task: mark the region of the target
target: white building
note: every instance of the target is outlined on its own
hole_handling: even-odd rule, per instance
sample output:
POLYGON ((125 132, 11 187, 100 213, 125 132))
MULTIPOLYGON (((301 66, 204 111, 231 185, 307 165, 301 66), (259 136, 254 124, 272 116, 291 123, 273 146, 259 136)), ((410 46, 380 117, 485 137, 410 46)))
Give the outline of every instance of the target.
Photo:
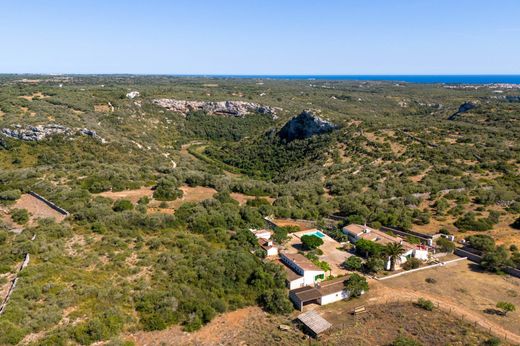
POLYGON ((281 261, 287 268, 287 285, 289 289, 293 289, 306 286, 313 285, 317 282, 325 278, 325 272, 304 256, 300 254, 293 254, 281 253, 280 256, 281 261))
POLYGON ((258 238, 258 242, 264 253, 267 257, 274 256, 278 255, 278 247, 275 246, 272 240, 262 238, 258 238))
POLYGON ((250 229, 250 231, 254 234, 257 239, 266 239, 266 240, 270 239, 273 233, 272 231, 264 229, 258 230, 254 229, 250 229))
MULTIPOLYGON (((409 258, 416 258, 420 260, 427 260, 429 255, 428 252, 427 247, 422 245, 416 245, 408 243, 401 238, 390 235, 382 231, 371 228, 365 225, 351 224, 343 228, 343 233, 348 236, 349 239, 353 244, 362 239, 368 240, 382 245, 386 245, 392 243, 398 243, 402 245, 405 251, 396 262, 396 268, 399 268, 402 264, 406 263, 409 258)), ((390 270, 390 260, 388 260, 385 266, 385 269, 390 270)))
POLYGON ((295 289, 290 291, 289 297, 297 309, 302 310, 305 305, 314 303, 320 305, 325 305, 339 301, 344 299, 348 299, 350 295, 348 291, 345 290, 344 284, 347 277, 342 277, 331 280, 325 281, 318 283, 314 286, 308 286, 295 289))

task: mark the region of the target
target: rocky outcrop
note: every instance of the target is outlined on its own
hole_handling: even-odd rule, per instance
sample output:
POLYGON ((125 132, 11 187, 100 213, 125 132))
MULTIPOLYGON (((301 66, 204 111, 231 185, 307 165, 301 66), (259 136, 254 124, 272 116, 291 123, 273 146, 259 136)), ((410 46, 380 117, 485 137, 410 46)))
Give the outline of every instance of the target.
POLYGON ((466 102, 459 106, 459 107, 458 111, 451 115, 448 119, 449 120, 454 120, 458 118, 461 114, 469 111, 477 107, 477 103, 471 102, 466 102))
POLYGON ((310 111, 306 110, 297 116, 288 121, 281 129, 278 134, 279 137, 287 141, 291 141, 297 139, 305 139, 317 135, 330 132, 338 127, 334 124, 321 118, 310 111))
POLYGON ((510 95, 505 97, 506 101, 513 103, 520 102, 520 96, 512 96, 510 95))
POLYGON ((126 97, 129 99, 133 99, 140 96, 140 93, 137 91, 132 91, 128 93, 127 92, 126 97))
POLYGON ((277 118, 276 113, 279 108, 272 107, 261 105, 256 103, 240 101, 222 101, 218 102, 212 101, 193 101, 169 99, 156 99, 151 102, 157 105, 171 111, 180 113, 184 115, 190 112, 197 111, 202 111, 211 115, 227 115, 241 117, 251 113, 257 113, 270 115, 273 119, 277 118))
POLYGON ((47 125, 42 125, 22 127, 21 125, 15 125, 14 128, 3 128, 0 130, 0 134, 12 138, 25 141, 41 141, 56 135, 73 136, 78 134, 88 136, 97 139, 104 143, 106 141, 97 135, 96 131, 87 128, 75 129, 56 124, 45 124, 47 125))

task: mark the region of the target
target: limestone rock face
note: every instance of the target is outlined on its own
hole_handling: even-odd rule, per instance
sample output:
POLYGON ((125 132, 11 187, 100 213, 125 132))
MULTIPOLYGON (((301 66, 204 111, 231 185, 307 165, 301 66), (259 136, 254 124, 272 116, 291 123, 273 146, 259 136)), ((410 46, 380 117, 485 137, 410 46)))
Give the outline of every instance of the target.
POLYGON ((217 102, 213 101, 192 101, 169 99, 154 99, 153 103, 168 110, 186 115, 188 113, 194 111, 202 111, 211 115, 226 115, 242 117, 248 114, 257 112, 263 114, 271 115, 273 119, 277 119, 276 112, 279 108, 272 107, 261 105, 256 103, 240 101, 221 101, 217 102))
POLYGON ((287 122, 278 133, 279 137, 288 141, 291 141, 297 139, 305 139, 317 135, 330 132, 338 127, 334 124, 321 118, 310 111, 305 110, 300 114, 287 122))
POLYGON ((14 128, 4 128, 0 129, 0 134, 12 138, 25 141, 41 141, 52 136, 58 135, 71 136, 78 134, 85 135, 99 140, 104 143, 106 141, 97 135, 96 131, 85 128, 79 129, 74 129, 58 124, 48 124, 44 125, 40 125, 23 127, 20 125, 15 125, 14 128))

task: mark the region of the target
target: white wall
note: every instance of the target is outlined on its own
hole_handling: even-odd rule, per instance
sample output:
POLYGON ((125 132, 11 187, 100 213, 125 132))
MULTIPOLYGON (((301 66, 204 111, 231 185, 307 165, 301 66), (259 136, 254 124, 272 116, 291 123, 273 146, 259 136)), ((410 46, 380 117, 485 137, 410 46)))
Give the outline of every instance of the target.
POLYGON ((428 251, 426 250, 420 250, 416 249, 415 251, 414 249, 414 257, 420 260, 427 260, 428 258, 428 251))
POLYGON ((289 282, 289 290, 291 290, 305 286, 305 282, 303 277, 300 278, 289 282))
POLYGON ((314 285, 316 281, 313 279, 318 275, 325 274, 324 271, 312 271, 306 270, 305 269, 303 277, 304 276, 305 285, 314 285))
POLYGON ((345 290, 341 290, 343 291, 333 293, 328 295, 322 296, 319 301, 320 305, 324 305, 339 301, 344 299, 348 299, 349 295, 345 290))

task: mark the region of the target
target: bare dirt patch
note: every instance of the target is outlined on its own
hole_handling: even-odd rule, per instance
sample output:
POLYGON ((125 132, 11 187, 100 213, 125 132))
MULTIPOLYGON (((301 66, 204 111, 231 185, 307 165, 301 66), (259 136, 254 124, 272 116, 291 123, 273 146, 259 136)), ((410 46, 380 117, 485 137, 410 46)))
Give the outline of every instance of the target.
POLYGON ((217 192, 215 189, 207 187, 197 186, 198 187, 181 186, 179 189, 183 191, 183 197, 172 201, 166 202, 167 208, 160 208, 159 206, 161 202, 154 200, 149 204, 148 212, 157 212, 167 214, 173 214, 183 203, 192 202, 197 203, 207 199, 211 199, 217 192))
POLYGON ((196 187, 183 186, 179 189, 183 191, 183 197, 172 202, 168 204, 171 208, 176 209, 184 203, 189 202, 200 202, 204 200, 212 198, 217 192, 215 189, 207 187, 198 186, 196 187))
POLYGON ((29 194, 23 194, 16 202, 12 208, 26 209, 30 214, 30 218, 29 225, 33 224, 37 219, 44 218, 55 218, 56 222, 60 222, 64 220, 66 216, 53 209, 43 202, 29 194))
POLYGON ((107 104, 98 104, 94 105, 94 111, 100 113, 107 113, 111 111, 111 107, 107 104))
MULTIPOLYGON (((244 205, 246 204, 248 200, 253 200, 257 198, 257 197, 255 196, 246 195, 241 193, 230 193, 231 198, 232 198, 238 202, 239 202, 239 205, 244 205)), ((273 203, 275 199, 271 197, 266 197, 260 196, 259 198, 267 200, 271 205, 273 203)))
POLYGON ((144 187, 142 188, 133 190, 113 191, 108 191, 97 194, 96 195, 109 198, 114 200, 121 199, 126 199, 130 201, 135 204, 142 197, 147 197, 152 198, 153 190, 149 187, 144 187))
POLYGON ((41 92, 36 92, 31 95, 27 95, 19 96, 19 98, 25 99, 29 101, 31 101, 35 98, 44 99, 50 97, 47 95, 45 95, 41 92))

